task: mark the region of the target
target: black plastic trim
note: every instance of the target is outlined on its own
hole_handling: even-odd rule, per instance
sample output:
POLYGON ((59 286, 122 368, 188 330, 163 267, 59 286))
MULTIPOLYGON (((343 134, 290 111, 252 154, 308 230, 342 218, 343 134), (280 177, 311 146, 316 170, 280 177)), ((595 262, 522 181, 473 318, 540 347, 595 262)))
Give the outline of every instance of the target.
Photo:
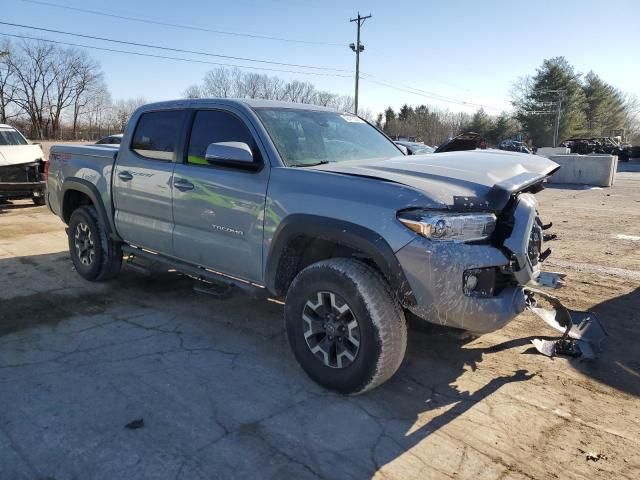
POLYGON ((99 217, 107 231, 110 235, 114 230, 108 216, 103 202, 99 192, 95 185, 88 181, 87 180, 75 177, 70 177, 64 180, 61 191, 62 203, 61 215, 64 215, 64 201, 67 191, 78 191, 88 196, 91 200, 97 212, 99 217))
POLYGON ((282 258, 292 240, 298 237, 302 236, 334 242, 360 251, 372 259, 375 264, 390 284, 403 306, 412 306, 416 304, 416 300, 409 283, 394 252, 384 238, 375 232, 365 227, 345 221, 319 216, 307 214, 292 214, 284 219, 280 224, 273 237, 266 265, 265 276, 266 287, 276 295, 283 295, 287 292, 278 291, 277 280, 278 269, 282 258))

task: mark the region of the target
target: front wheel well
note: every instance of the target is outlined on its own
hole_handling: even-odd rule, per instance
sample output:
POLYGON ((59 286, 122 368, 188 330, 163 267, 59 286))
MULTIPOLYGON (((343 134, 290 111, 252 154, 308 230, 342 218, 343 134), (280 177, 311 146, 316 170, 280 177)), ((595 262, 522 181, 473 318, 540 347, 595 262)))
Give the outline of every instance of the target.
POLYGON ((277 296, 285 296, 293 280, 300 271, 312 264, 332 258, 355 258, 369 265, 380 273, 384 277, 383 271, 367 253, 354 247, 331 240, 316 238, 304 235, 300 235, 291 240, 281 255, 276 272, 274 288, 277 296))
POLYGON ((64 194, 63 202, 62 207, 62 214, 64 222, 67 224, 69 223, 72 213, 77 209, 82 206, 93 205, 93 202, 90 197, 86 194, 78 190, 68 189, 64 194))

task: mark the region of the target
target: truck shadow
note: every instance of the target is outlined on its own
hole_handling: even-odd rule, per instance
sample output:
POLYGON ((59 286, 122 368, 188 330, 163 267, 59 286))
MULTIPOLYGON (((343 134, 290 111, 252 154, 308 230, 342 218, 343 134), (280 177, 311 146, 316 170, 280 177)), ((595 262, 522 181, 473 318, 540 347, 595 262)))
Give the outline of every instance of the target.
POLYGON ((640 354, 637 349, 640 341, 640 287, 627 294, 605 301, 589 309, 595 313, 609 335, 603 342, 600 358, 593 361, 571 361, 572 366, 579 371, 603 384, 613 387, 620 391, 640 397, 640 354))
POLYGON ((25 201, 14 201, 4 200, 0 199, 0 215, 8 212, 14 210, 18 210, 38 207, 31 200, 25 201))

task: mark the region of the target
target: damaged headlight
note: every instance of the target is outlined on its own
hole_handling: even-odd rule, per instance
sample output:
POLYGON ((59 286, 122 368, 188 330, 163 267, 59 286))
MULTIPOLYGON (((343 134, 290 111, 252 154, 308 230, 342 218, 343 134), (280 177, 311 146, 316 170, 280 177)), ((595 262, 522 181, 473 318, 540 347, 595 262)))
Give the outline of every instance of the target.
POLYGON ((438 241, 465 242, 484 240, 490 237, 496 227, 496 215, 489 213, 461 213, 426 211, 399 212, 398 220, 413 231, 431 240, 438 241))

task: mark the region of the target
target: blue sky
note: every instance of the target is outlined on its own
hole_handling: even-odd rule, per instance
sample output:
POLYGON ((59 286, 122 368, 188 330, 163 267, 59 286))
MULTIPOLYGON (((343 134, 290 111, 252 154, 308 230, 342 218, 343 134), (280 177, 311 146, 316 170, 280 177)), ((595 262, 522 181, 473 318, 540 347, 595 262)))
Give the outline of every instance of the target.
MULTIPOLYGON (((400 2, 329 0, 315 2, 290 0, 183 0, 179 1, 149 0, 41 0, 48 3, 214 29, 342 45, 318 45, 239 37, 103 17, 21 0, 2 0, 2 21, 157 45, 282 62, 354 70, 355 56, 346 45, 355 41, 355 25, 348 20, 357 13, 374 15, 362 28, 362 41, 366 48, 361 57, 361 71, 383 82, 410 87, 456 100, 449 102, 388 88, 365 79, 361 81, 360 105, 374 112, 382 111, 388 104, 396 108, 404 103, 433 105, 455 111, 473 112, 477 107, 459 102, 487 105, 489 114, 509 108, 509 92, 512 82, 522 75, 532 74, 545 58, 563 55, 581 72, 592 70, 619 89, 640 96, 640 49, 633 35, 633 24, 640 16, 640 0, 618 0, 615 4, 593 1, 512 1, 413 0, 400 2), (586 27, 600 18, 605 25, 588 32, 586 27)), ((90 55, 100 61, 109 88, 114 98, 143 96, 152 101, 179 97, 187 86, 199 82, 211 65, 192 64, 89 50, 90 55)), ((347 72, 349 78, 266 72, 288 79, 309 80, 319 88, 343 94, 353 94, 353 78, 347 72)), ((44 38, 159 54, 157 50, 129 47, 0 25, 0 32, 24 34, 44 38)), ((233 61, 164 51, 168 55, 224 62, 233 61)), ((267 67, 297 70, 301 69, 263 65, 267 67)), ((258 65, 245 62, 232 62, 237 64, 258 65)))

